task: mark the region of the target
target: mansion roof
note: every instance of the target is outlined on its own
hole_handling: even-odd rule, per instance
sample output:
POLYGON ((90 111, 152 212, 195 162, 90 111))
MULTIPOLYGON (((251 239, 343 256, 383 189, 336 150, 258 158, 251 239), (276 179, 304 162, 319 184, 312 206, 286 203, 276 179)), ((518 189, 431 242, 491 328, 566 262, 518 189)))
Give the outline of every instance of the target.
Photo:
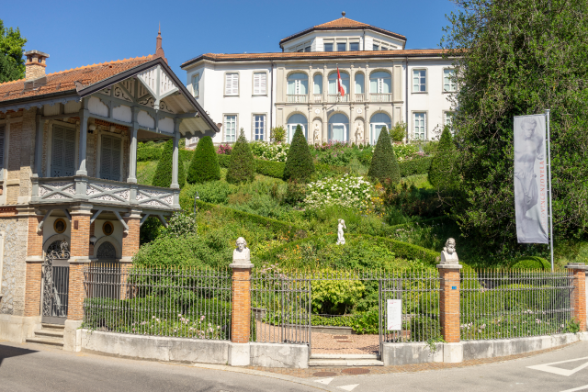
POLYGON ((369 29, 379 33, 406 41, 406 37, 402 35, 377 27, 360 22, 344 17, 309 28, 280 40, 280 47, 286 42, 298 37, 309 33, 313 31, 322 30, 351 30, 358 29, 356 30, 369 29))
POLYGON ((287 52, 265 53, 222 54, 206 53, 185 62, 180 66, 183 68, 202 60, 207 60, 216 62, 231 61, 289 60, 304 60, 327 59, 342 59, 393 58, 416 57, 442 57, 445 51, 441 49, 415 49, 413 50, 364 51, 328 52, 287 52))

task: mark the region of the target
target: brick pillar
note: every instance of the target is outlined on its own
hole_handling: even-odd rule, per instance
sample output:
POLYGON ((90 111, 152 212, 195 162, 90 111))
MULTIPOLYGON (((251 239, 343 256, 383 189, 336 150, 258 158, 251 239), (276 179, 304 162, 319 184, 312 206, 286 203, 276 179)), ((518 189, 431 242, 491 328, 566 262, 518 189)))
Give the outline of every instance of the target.
POLYGON ((439 301, 440 315, 440 321, 441 329, 445 342, 450 343, 460 343, 460 270, 462 266, 458 264, 440 264, 436 266, 438 267, 440 276, 440 297, 439 301))
POLYGON ((132 257, 138 252, 140 245, 140 230, 141 212, 134 210, 127 214, 126 214, 124 219, 128 227, 128 232, 123 233, 122 248, 122 257, 120 261, 121 272, 120 287, 120 298, 125 299, 130 298, 133 294, 132 288, 127 286, 128 271, 129 271, 132 265, 132 257))
POLYGON ((38 225, 42 219, 42 216, 36 215, 33 210, 29 216, 28 221, 26 271, 25 294, 25 302, 24 317, 40 316, 41 304, 42 272, 43 254, 43 234, 37 233, 38 225))
POLYGON ((571 294, 572 319, 579 323, 580 329, 581 332, 586 331, 586 271, 588 266, 581 264, 570 264, 565 267, 570 271, 572 280, 573 290, 571 294))
MULTIPOLYGON (((254 266, 250 263, 249 252, 249 248, 241 252, 235 251, 233 257, 233 263, 229 265, 232 269, 232 302, 231 325, 231 340, 232 344, 229 350, 229 365, 234 366, 248 366, 250 363, 250 352, 249 341, 250 335, 251 309, 250 286, 251 268, 254 266)), ((241 237, 238 241, 243 240, 241 237)))
POLYGON ((90 264, 90 232, 91 206, 81 206, 71 212, 72 219, 71 230, 69 277, 68 306, 68 320, 81 321, 84 314, 83 305, 85 296, 83 269, 90 264))

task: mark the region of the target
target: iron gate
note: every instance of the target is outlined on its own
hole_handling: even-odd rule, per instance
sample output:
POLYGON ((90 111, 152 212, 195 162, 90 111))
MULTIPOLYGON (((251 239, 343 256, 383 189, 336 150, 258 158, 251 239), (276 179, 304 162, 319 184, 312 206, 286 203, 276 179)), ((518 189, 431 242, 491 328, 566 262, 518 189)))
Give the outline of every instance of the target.
POLYGON ((64 324, 67 317, 68 309, 69 268, 69 262, 70 254, 68 245, 66 241, 57 241, 50 245, 47 251, 43 265, 42 310, 42 322, 54 324, 64 324))

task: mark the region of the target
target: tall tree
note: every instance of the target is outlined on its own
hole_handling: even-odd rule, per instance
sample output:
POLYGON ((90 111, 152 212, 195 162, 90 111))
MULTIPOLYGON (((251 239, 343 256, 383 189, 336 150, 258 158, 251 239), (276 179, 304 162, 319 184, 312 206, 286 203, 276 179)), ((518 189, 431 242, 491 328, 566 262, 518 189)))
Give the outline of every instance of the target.
POLYGON ((385 180, 389 179, 392 184, 398 184, 401 179, 399 165, 386 127, 383 127, 380 132, 368 173, 368 176, 373 179, 377 179, 380 183, 384 183, 385 180))
POLYGON ((236 184, 248 181, 253 181, 255 177, 255 163, 253 154, 245 137, 242 129, 239 137, 234 145, 230 155, 230 159, 226 177, 227 182, 236 184))
POLYGON ((449 16, 450 23, 441 44, 449 56, 455 56, 456 80, 459 90, 454 99, 458 109, 453 123, 457 131, 456 140, 460 148, 463 201, 454 205, 454 213, 462 226, 463 232, 476 233, 483 237, 485 243, 507 246, 514 245, 516 241, 513 182, 514 178, 513 159, 513 116, 542 113, 551 108, 551 142, 554 225, 556 236, 579 235, 588 227, 588 119, 588 23, 588 2, 582 0, 453 0, 462 10, 449 16))
MULTIPOLYGON (((173 157, 173 139, 170 139, 165 142, 162 153, 157 165, 154 177, 152 181, 152 185, 161 187, 170 188, 172 181, 173 157)), ((186 177, 184 163, 178 156, 178 183, 181 189, 185 185, 186 177)))
POLYGON ((455 163, 456 161, 456 152, 451 133, 450 128, 447 124, 443 130, 439 143, 437 153, 432 160, 428 175, 429 182, 435 187, 440 190, 448 190, 453 189, 457 186, 458 182, 457 168, 455 163))
POLYGON ((21 37, 19 29, 8 28, 4 27, 4 23, 0 19, 0 83, 24 78, 25 74, 25 63, 23 57, 23 50, 24 46, 27 41, 24 37, 21 37))
POLYGON ((296 128, 288 154, 284 170, 284 180, 289 180, 305 182, 314 174, 315 168, 308 144, 308 143, 299 124, 296 128))

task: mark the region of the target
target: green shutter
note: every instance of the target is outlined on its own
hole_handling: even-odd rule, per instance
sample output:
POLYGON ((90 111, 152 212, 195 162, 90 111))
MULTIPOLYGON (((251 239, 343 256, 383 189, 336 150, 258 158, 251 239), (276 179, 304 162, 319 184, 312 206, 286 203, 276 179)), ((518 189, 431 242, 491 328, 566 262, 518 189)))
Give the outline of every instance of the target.
POLYGON ((75 144, 76 130, 59 126, 54 126, 52 134, 51 170, 51 177, 56 177, 71 176, 75 175, 76 167, 75 162, 76 142, 75 144))

